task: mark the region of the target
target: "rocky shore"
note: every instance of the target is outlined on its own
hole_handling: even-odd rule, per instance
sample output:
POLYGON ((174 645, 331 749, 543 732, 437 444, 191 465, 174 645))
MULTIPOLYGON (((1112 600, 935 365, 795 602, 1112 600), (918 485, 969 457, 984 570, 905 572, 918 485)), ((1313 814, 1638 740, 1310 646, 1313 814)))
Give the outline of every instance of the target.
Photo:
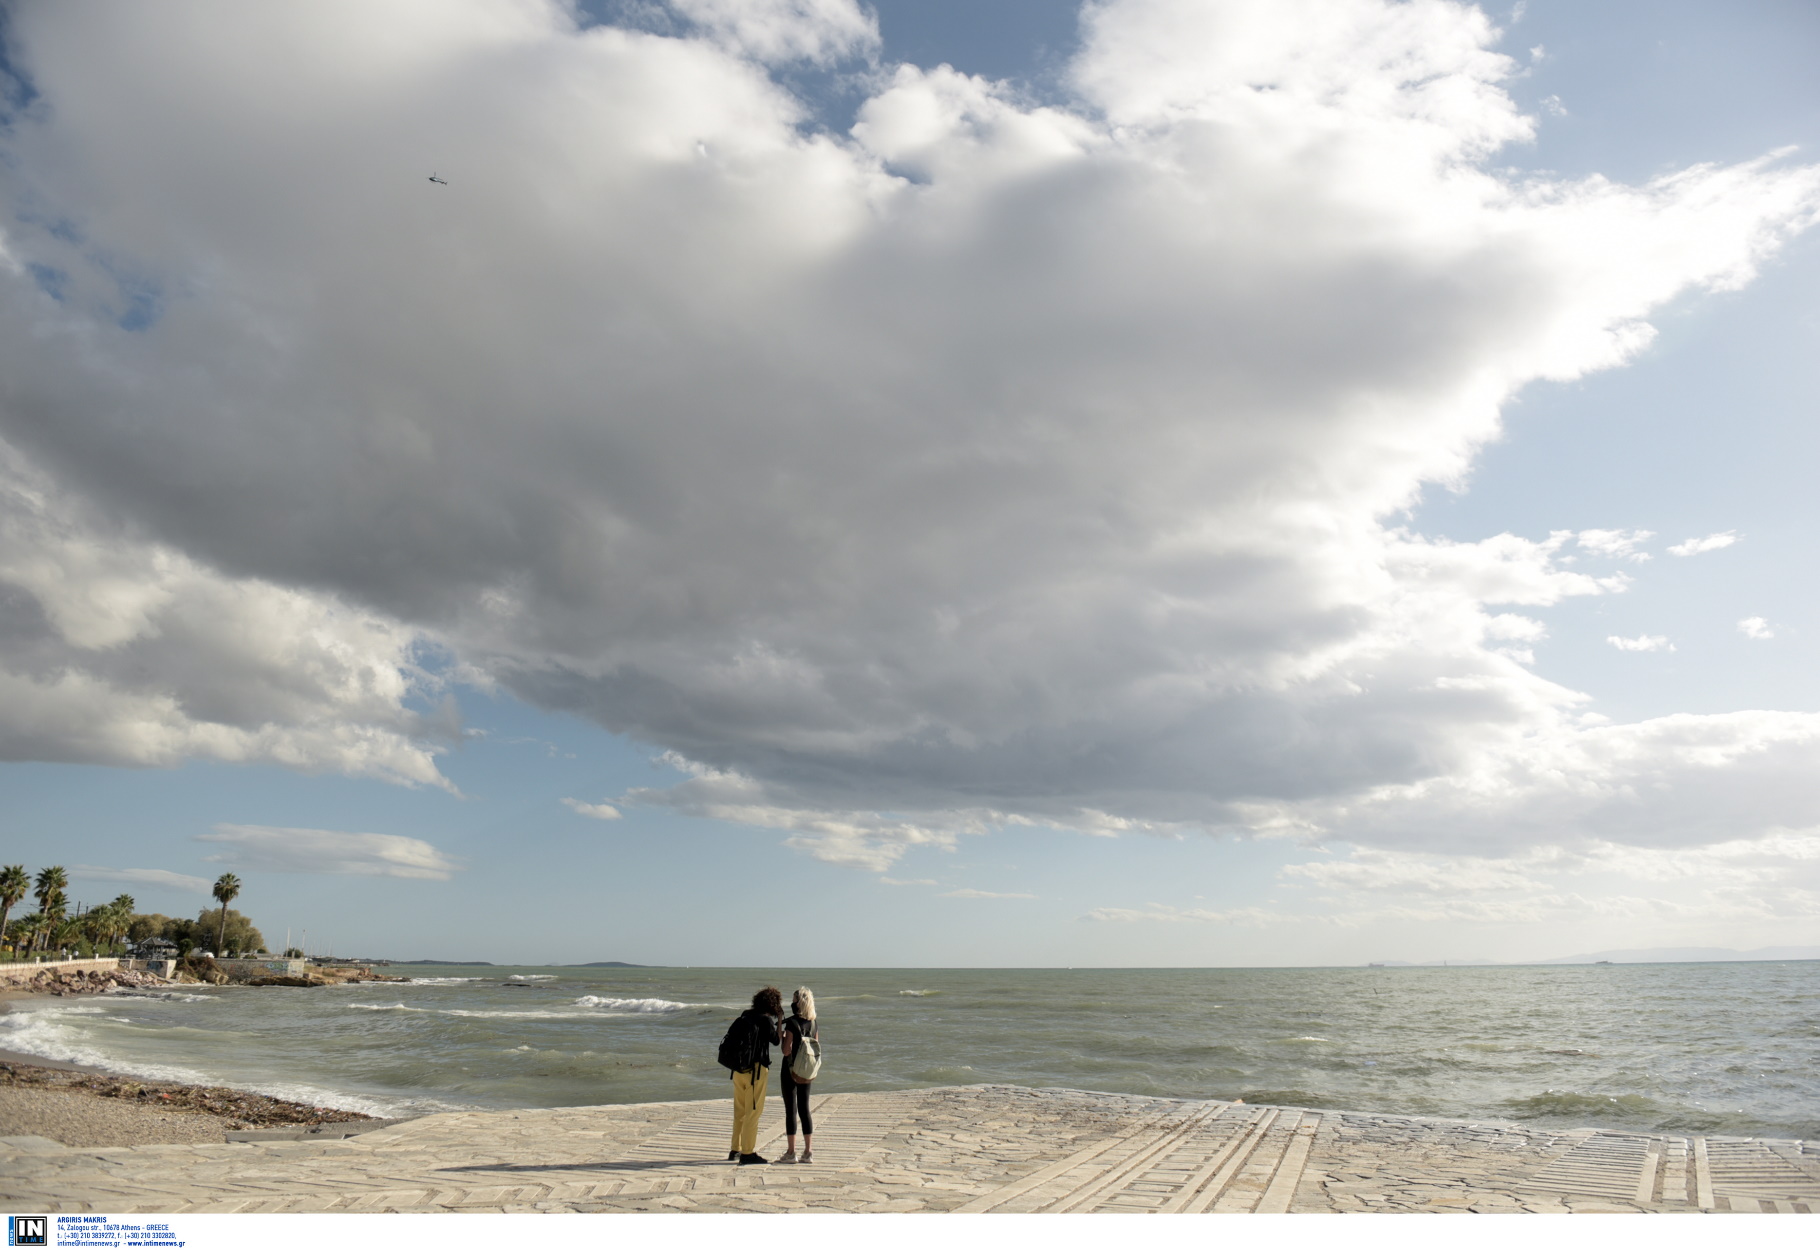
POLYGON ((113 988, 161 988, 172 983, 151 973, 120 969, 64 971, 47 969, 30 977, 10 981, 4 988, 11 993, 56 996, 65 996, 102 993, 113 988))

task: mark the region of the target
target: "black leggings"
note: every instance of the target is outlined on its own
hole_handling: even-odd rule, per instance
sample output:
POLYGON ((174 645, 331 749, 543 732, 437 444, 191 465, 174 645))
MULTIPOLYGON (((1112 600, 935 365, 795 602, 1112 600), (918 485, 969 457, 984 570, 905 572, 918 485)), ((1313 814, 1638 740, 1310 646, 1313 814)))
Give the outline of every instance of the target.
POLYGON ((782 1077, 787 1136, 796 1136, 799 1116, 801 1121, 802 1132, 806 1137, 813 1134, 813 1123, 810 1111, 810 1095, 811 1083, 798 1083, 786 1071, 782 1077))

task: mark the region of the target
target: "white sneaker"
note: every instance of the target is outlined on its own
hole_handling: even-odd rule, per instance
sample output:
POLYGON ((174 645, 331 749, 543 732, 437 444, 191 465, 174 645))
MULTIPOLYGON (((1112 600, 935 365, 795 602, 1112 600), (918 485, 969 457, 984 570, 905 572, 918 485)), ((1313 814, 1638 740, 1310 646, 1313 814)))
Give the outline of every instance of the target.
POLYGON ((806 1150, 797 1161, 803 1164, 808 1164, 813 1162, 813 1157, 812 1152, 806 1150))
POLYGON ((798 1162, 798 1158, 794 1148, 788 1151, 775 1162, 782 1164, 792 1164, 798 1162))

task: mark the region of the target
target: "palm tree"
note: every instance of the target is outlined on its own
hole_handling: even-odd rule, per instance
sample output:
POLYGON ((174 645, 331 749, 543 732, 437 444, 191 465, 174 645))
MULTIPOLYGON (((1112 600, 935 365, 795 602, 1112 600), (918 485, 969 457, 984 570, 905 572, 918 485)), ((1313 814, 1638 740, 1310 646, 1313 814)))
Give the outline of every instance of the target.
POLYGON ((34 947, 44 922, 44 918, 41 913, 30 913, 12 922, 8 935, 15 947, 16 951, 23 947, 27 949, 34 947))
MULTIPOLYGON (((35 884, 40 913, 49 918, 52 914, 51 901, 54 895, 59 897, 68 884, 67 872, 60 866, 51 866, 40 871, 37 875, 35 884)), ((61 918, 61 908, 56 915, 61 918)))
POLYGON ((11 909, 30 892, 31 880, 23 864, 0 867, 0 936, 5 933, 7 919, 11 909))
POLYGON ((90 909, 74 922, 77 929, 90 946, 92 954, 97 954, 100 950, 109 930, 112 920, 111 912, 105 904, 90 909))
POLYGON ((233 873, 224 873, 214 884, 212 892, 214 898, 220 902, 221 911, 216 948, 216 955, 223 954, 228 905, 239 894, 241 883, 233 873))
POLYGON ((123 893, 107 904, 110 921, 107 933, 110 949, 117 945, 130 923, 136 908, 136 901, 132 896, 123 893))
POLYGON ((57 918, 52 929, 52 943, 62 949, 76 950, 80 939, 85 935, 85 927, 86 916, 66 917, 57 918))
POLYGON ((44 922, 40 930, 40 945, 47 950, 56 943, 59 930, 65 922, 68 912, 68 899, 62 889, 53 891, 45 898, 40 912, 44 922))

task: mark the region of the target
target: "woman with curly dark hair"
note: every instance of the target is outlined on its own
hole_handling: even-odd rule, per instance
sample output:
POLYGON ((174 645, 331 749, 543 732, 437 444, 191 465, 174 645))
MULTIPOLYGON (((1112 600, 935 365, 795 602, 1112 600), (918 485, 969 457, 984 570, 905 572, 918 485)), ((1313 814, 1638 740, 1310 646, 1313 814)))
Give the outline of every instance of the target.
POLYGON ((736 1023, 749 1030, 751 1066, 732 1072, 734 1119, 729 1161, 737 1160, 740 1165, 764 1164, 769 1161, 756 1153, 758 1128, 765 1101, 771 1059, 770 1046, 781 1042, 780 1029, 783 1012, 781 993, 776 987, 768 986, 753 995, 751 1008, 744 1012, 736 1023))

